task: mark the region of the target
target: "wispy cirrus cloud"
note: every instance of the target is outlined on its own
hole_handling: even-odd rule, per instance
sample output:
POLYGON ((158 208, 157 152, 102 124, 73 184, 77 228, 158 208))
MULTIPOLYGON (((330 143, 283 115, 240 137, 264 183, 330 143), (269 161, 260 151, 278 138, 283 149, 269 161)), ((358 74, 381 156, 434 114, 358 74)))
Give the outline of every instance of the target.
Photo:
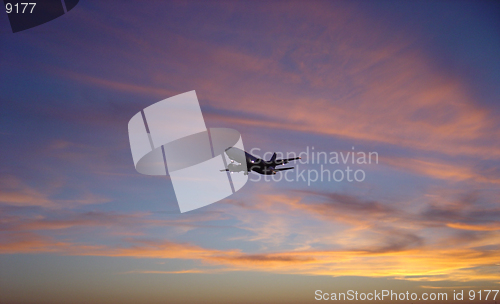
POLYGON ((0 221, 1 234, 0 252, 4 254, 29 253, 49 253, 65 255, 125 257, 175 260, 180 259, 200 263, 194 272, 200 269, 212 274, 214 265, 221 271, 256 271, 313 275, 390 277, 414 280, 499 280, 497 274, 483 270, 496 261, 500 249, 496 241, 498 237, 498 210, 489 198, 477 193, 433 193, 420 208, 408 209, 392 202, 327 191, 298 190, 282 194, 274 194, 271 188, 257 196, 254 202, 228 200, 224 205, 228 213, 193 214, 189 217, 168 219, 149 213, 79 212, 64 210, 42 214, 21 212, 22 206, 4 207, 0 221), (236 246, 223 249, 176 240, 188 232, 192 235, 201 234, 208 228, 226 229, 235 227, 242 233, 221 239, 236 246), (90 231, 102 236, 89 243, 76 240, 90 231), (159 229, 171 237, 151 238, 151 231, 159 229), (240 242, 259 245, 250 250, 241 250, 240 242))
POLYGON ((24 184, 17 179, 13 177, 8 178, 3 176, 1 184, 2 186, 2 190, 0 193, 0 202, 15 205, 28 205, 49 206, 53 206, 55 205, 51 200, 47 198, 47 195, 35 189, 24 184))
POLYGON ((40 190, 28 185, 15 176, 11 175, 2 177, 0 181, 0 203, 15 206, 37 206, 49 208, 56 208, 92 204, 102 204, 110 201, 110 199, 90 193, 85 193, 80 197, 72 199, 57 199, 51 198, 57 188, 61 188, 61 185, 56 185, 48 189, 40 190))
MULTIPOLYGON (((350 140, 375 142, 380 145, 388 144, 414 151, 437 152, 441 155, 433 159, 401 156, 385 158, 386 164, 421 175, 449 181, 468 181, 497 184, 499 180, 498 175, 476 168, 474 161, 445 160, 446 156, 463 156, 476 159, 494 159, 499 150, 498 145, 489 139, 498 137, 497 122, 490 112, 476 103, 460 78, 443 72, 432 66, 425 52, 409 47, 415 44, 411 37, 396 35, 384 44, 378 44, 376 39, 386 35, 384 25, 367 31, 359 30, 368 27, 361 19, 347 26, 350 21, 341 18, 314 39, 304 34, 302 46, 292 45, 287 40, 279 41, 274 52, 264 56, 245 49, 236 49, 229 46, 175 36, 176 43, 167 46, 156 40, 150 47, 158 50, 166 47, 171 54, 200 59, 199 74, 189 75, 201 94, 201 101, 210 100, 213 111, 207 115, 208 120, 238 125, 243 129, 255 127, 317 134, 350 140), (224 85, 232 78, 246 78, 245 82, 227 89, 224 85), (219 67, 208 79, 205 74, 215 69, 210 62, 226 62, 224 70, 219 67), (304 85, 313 86, 315 93, 309 96, 299 92, 304 85), (226 113, 218 109, 225 109, 229 103, 234 112, 226 113), (352 32, 356 39, 339 39, 352 32), (364 40, 365 47, 354 47, 364 40), (317 63, 318 57, 322 58, 321 65, 317 63), (348 81, 336 75, 343 75, 348 81), (288 69, 291 64, 295 69, 288 69)), ((135 84, 130 78, 136 68, 131 67, 121 75, 104 78, 81 72, 59 70, 54 73, 69 76, 78 81, 112 90, 170 96, 176 92, 175 86, 184 76, 175 72, 188 64, 169 63, 172 73, 163 73, 155 66, 150 85, 135 84)), ((310 13, 300 17, 310 21, 327 18, 315 9, 305 10, 310 13)), ((125 41, 134 40, 136 36, 122 33, 118 36, 125 41)), ((295 16, 295 11, 287 9, 286 13, 295 16)), ((162 53, 154 54, 160 63, 162 53)), ((145 61, 141 67, 151 65, 150 61, 145 61)))
POLYGON ((496 222, 498 223, 494 223, 487 225, 479 225, 459 223, 448 223, 447 226, 451 228, 464 230, 475 231, 495 231, 500 230, 500 223, 496 222))
MULTIPOLYGON (((187 90, 182 84, 187 75, 199 91, 202 100, 210 100, 211 105, 223 109, 229 104, 237 112, 261 116, 260 120, 226 117, 233 123, 321 134, 401 146, 405 148, 439 152, 448 155, 463 155, 493 159, 500 149, 497 143, 488 139, 498 136, 498 123, 489 111, 476 103, 463 78, 447 73, 432 65, 433 60, 418 44, 418 33, 411 37, 401 30, 390 29, 384 22, 375 27, 365 18, 347 18, 345 12, 351 9, 348 5, 335 7, 333 20, 329 5, 319 4, 314 7, 295 4, 292 8, 279 6, 282 16, 303 21, 303 26, 292 32, 286 27, 273 27, 258 39, 273 42, 273 49, 265 54, 250 48, 238 48, 188 35, 172 33, 169 42, 153 38, 155 33, 139 33, 111 28, 109 34, 122 43, 131 43, 131 48, 124 50, 116 46, 96 42, 104 57, 118 53, 134 60, 131 65, 124 66, 110 59, 120 73, 102 76, 93 75, 90 69, 70 71, 59 68, 55 73, 61 77, 70 77, 77 81, 113 90, 167 96, 187 90), (137 80, 133 75, 143 75, 146 68, 149 72, 149 85, 137 80), (152 51, 147 58, 134 56, 146 47, 152 51), (196 66, 197 73, 185 75, 183 70, 192 68, 191 64, 196 66), (309 34, 312 29, 321 25, 324 29, 313 36, 309 34), (164 61, 165 52, 178 60, 164 61), (234 79, 245 79, 235 84, 234 79), (276 41, 275 36, 284 37, 276 41)), ((206 30, 209 35, 221 30, 230 34, 232 30, 208 26, 206 30)), ((99 62, 92 60, 89 65, 98 68, 99 62)), ((69 43, 78 44, 82 43, 69 38, 69 43)), ((88 18, 86 11, 77 18, 88 18)), ((273 10, 260 13, 272 16, 273 10)), ((105 25, 105 20, 95 20, 105 25)))

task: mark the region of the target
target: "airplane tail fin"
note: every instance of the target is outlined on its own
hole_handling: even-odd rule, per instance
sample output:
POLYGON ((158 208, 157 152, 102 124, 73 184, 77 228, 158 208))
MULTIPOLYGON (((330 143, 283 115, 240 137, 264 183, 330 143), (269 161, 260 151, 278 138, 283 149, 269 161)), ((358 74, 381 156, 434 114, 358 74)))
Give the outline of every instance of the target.
POLYGON ((271 158, 270 161, 270 162, 274 162, 276 159, 277 155, 278 154, 274 153, 271 158))

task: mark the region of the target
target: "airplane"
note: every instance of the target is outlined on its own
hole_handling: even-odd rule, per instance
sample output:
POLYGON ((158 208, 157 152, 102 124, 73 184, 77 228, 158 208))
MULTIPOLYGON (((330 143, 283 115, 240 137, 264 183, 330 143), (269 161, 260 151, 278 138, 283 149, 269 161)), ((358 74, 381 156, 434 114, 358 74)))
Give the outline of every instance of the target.
POLYGON ((276 168, 278 166, 286 164, 290 161, 301 159, 301 157, 290 158, 286 159, 276 159, 277 155, 278 154, 274 153, 268 162, 264 160, 256 157, 240 149, 234 147, 230 147, 224 150, 231 161, 228 165, 226 169, 220 170, 222 172, 243 172, 247 176, 249 172, 253 171, 260 174, 267 175, 273 175, 280 171, 294 169, 294 167, 276 168), (234 163, 237 162, 238 164, 234 163))

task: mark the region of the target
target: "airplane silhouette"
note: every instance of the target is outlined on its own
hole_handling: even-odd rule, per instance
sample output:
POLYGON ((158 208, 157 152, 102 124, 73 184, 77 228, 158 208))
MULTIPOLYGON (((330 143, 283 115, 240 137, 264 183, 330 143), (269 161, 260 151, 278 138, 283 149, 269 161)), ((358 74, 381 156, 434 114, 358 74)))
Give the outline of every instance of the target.
POLYGON ((277 155, 278 154, 274 153, 269 161, 264 160, 256 157, 240 149, 234 147, 230 147, 225 150, 225 152, 231 160, 226 169, 221 170, 219 171, 223 172, 227 171, 232 173, 235 172, 243 172, 247 176, 249 172, 253 171, 260 174, 267 175, 274 175, 279 171, 283 171, 293 169, 295 167, 277 168, 275 167, 286 164, 290 161, 301 159, 300 157, 291 158, 285 159, 276 159, 277 155))

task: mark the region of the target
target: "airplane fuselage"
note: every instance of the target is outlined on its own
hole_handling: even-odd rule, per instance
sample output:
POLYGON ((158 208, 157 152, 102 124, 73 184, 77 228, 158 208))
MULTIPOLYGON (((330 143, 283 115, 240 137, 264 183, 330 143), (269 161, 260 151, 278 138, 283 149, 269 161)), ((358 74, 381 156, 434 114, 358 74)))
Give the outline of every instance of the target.
POLYGON ((293 159, 279 160, 276 159, 276 152, 272 158, 268 161, 258 158, 254 156, 249 153, 242 150, 234 147, 230 147, 225 151, 229 158, 233 161, 240 164, 229 164, 227 171, 234 172, 243 172, 247 174, 252 171, 260 174, 267 175, 271 175, 275 174, 279 171, 288 170, 294 168, 288 168, 276 169, 276 166, 282 165, 287 163, 291 160, 299 159, 298 157, 293 159))

